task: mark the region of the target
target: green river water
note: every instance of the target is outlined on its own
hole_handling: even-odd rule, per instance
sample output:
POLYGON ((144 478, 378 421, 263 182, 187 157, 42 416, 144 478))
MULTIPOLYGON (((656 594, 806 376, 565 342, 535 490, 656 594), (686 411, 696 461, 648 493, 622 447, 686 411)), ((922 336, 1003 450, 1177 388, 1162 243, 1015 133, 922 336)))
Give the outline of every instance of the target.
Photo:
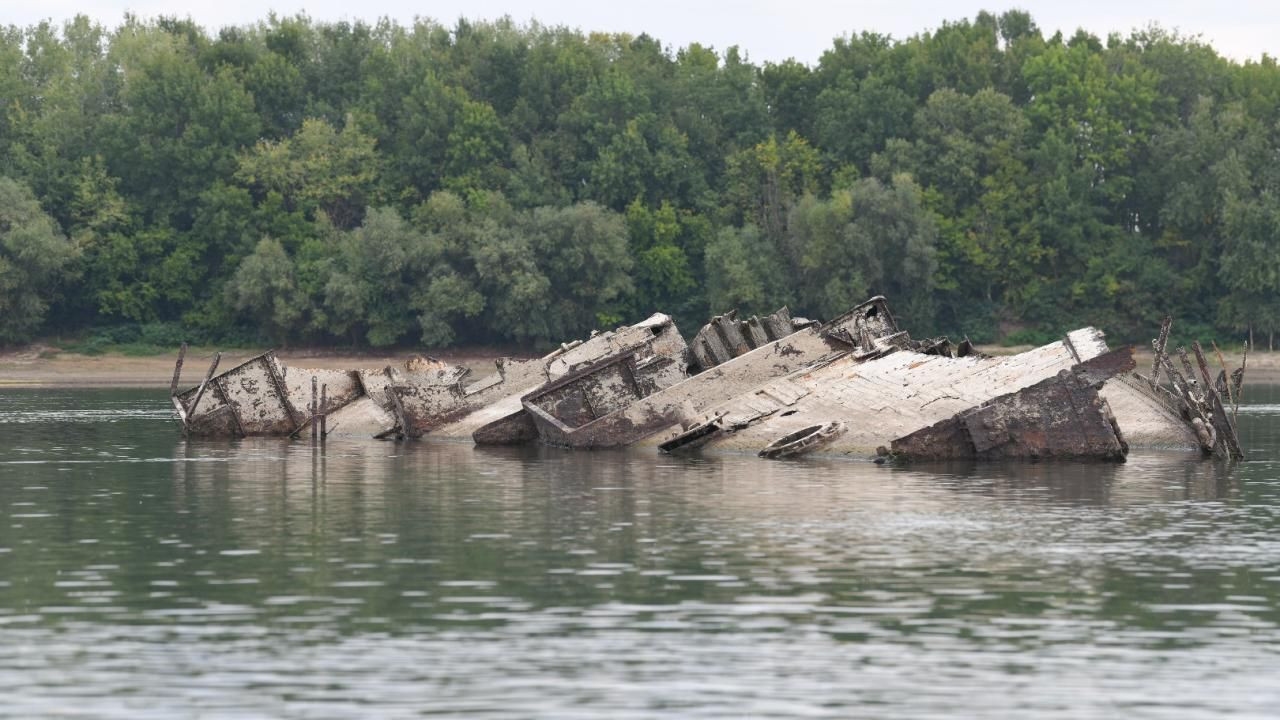
POLYGON ((172 419, 164 392, 128 390, 0 390, 0 718, 241 718, 490 717, 503 718, 804 717, 1216 718, 1280 717, 1280 387, 1251 387, 1240 420, 1249 459, 1233 467, 1181 453, 1134 451, 1127 464, 980 464, 895 468, 848 460, 767 461, 745 456, 664 457, 651 450, 577 453, 538 448, 490 450, 459 443, 330 439, 322 449, 304 440, 184 441, 172 419))

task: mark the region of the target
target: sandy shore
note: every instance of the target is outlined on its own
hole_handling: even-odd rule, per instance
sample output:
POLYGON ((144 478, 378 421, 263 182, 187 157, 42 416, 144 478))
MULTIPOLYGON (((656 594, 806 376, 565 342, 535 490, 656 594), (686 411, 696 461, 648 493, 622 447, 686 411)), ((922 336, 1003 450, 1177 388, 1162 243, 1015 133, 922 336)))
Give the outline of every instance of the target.
MULTIPOLYGON (((1252 352, 1248 355, 1245 381, 1246 385, 1263 384, 1269 385, 1280 384, 1280 352, 1269 352, 1264 350, 1252 352)), ((1139 349, 1135 354, 1137 371, 1145 375, 1151 375, 1154 353, 1148 349, 1139 349)), ((1033 346, 1006 347, 992 346, 981 346, 979 350, 995 355, 1004 355, 1015 354, 1029 350, 1033 346)), ((1229 371, 1240 367, 1242 357, 1240 351, 1229 351, 1223 350, 1223 358, 1229 371)), ((1212 348, 1208 348, 1207 357, 1211 371, 1215 377, 1220 368, 1217 357, 1212 348)), ((1194 368, 1194 355, 1188 353, 1194 368)), ((1175 356, 1174 363, 1180 367, 1180 362, 1175 356)))
MULTIPOLYGON (((0 387, 109 387, 168 388, 177 354, 138 357, 113 354, 94 356, 55 352, 46 347, 35 346, 14 351, 0 352, 0 387)), ((420 353, 376 354, 356 354, 328 351, 304 350, 276 352, 282 362, 289 367, 348 369, 380 369, 390 365, 398 365, 420 353)), ((495 372, 494 361, 503 353, 483 350, 424 352, 444 361, 470 368, 477 379, 495 372)), ((213 355, 213 349, 192 348, 187 353, 181 384, 184 388, 198 383, 207 370, 213 355)), ((229 369, 255 355, 256 351, 227 351, 222 354, 219 370, 229 369)))
MULTIPOLYGON (((0 352, 0 389, 7 387, 113 387, 168 388, 177 354, 138 357, 110 354, 91 356, 57 352, 45 346, 33 346, 13 351, 0 352)), ((285 351, 276 353, 287 366, 350 369, 366 368, 377 369, 402 363, 416 354, 411 352, 378 355, 309 350, 285 351)), ((476 379, 494 372, 494 360, 503 353, 495 350, 470 349, 426 353, 445 361, 471 368, 476 379)), ((1263 352, 1249 354, 1246 384, 1280 384, 1280 353, 1263 352)), ((213 353, 211 349, 196 348, 189 351, 185 365, 182 386, 196 385, 207 368, 213 353)), ((253 351, 225 351, 219 368, 230 368, 254 355, 253 351)), ((1137 353, 1138 371, 1150 373, 1152 354, 1148 351, 1137 353)), ((1223 353, 1229 368, 1239 367, 1239 353, 1223 353)), ((995 354, 1012 354, 1028 348, 982 348, 995 354)), ((1210 354, 1210 364, 1216 368, 1216 357, 1210 354)))

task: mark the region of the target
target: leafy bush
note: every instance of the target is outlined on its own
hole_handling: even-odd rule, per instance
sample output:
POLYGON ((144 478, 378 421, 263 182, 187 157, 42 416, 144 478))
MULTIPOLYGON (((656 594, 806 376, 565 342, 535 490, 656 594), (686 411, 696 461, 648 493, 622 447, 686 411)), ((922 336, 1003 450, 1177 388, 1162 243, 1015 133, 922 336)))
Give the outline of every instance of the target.
POLYGON ((255 344, 242 342, 227 343, 228 338, 211 336, 204 332, 194 331, 177 322, 153 322, 137 324, 125 324, 93 328, 77 341, 62 345, 64 351, 93 356, 114 353, 130 356, 147 356, 174 352, 183 342, 196 345, 210 344, 224 346, 255 344))
POLYGON ((1063 333, 1041 328, 1025 328, 1010 333, 1001 340, 1001 344, 1006 347, 1022 345, 1038 346, 1048 344, 1059 340, 1063 337, 1063 333))

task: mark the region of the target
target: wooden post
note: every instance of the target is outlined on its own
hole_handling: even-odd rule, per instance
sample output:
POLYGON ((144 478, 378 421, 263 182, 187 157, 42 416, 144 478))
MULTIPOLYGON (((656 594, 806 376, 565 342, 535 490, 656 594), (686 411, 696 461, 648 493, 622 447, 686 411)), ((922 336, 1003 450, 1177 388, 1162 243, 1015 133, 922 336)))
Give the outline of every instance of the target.
POLYGON ((326 419, 327 421, 327 414, 324 408, 327 400, 327 384, 321 385, 320 402, 321 408, 319 414, 320 434, 322 444, 327 434, 326 419))
POLYGON ((317 438, 317 425, 315 421, 318 414, 317 387, 317 377, 313 375, 311 378, 311 399, 310 410, 311 432, 311 438, 314 443, 317 438))

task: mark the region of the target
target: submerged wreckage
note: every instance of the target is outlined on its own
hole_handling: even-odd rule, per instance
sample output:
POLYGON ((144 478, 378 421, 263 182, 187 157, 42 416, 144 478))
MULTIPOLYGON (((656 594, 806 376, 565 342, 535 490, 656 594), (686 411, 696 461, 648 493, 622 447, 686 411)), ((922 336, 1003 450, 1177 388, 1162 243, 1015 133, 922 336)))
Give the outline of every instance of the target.
POLYGON ((1071 332, 1059 341, 1015 355, 995 358, 978 353, 967 339, 956 345, 944 338, 918 341, 899 329, 884 297, 875 297, 827 323, 792 317, 785 308, 765 317, 738 318, 735 312, 715 317, 687 343, 668 315, 656 314, 642 322, 568 344, 539 359, 498 359, 494 375, 473 380, 468 369, 418 357, 400 367, 347 371, 285 367, 270 351, 219 374, 217 355, 200 385, 178 392, 185 348, 180 352, 170 391, 183 432, 192 437, 281 436, 341 434, 384 438, 453 437, 495 446, 538 442, 577 450, 649 444, 671 453, 705 449, 751 451, 769 459, 817 453, 914 460, 965 458, 1071 458, 1122 461, 1131 446, 1187 449, 1234 460, 1243 457, 1234 423, 1244 371, 1211 373, 1200 344, 1193 345, 1198 371, 1179 347, 1181 371, 1166 352, 1170 323, 1167 319, 1154 345, 1156 362, 1148 376, 1136 372, 1132 348, 1109 350, 1101 331, 1089 327, 1071 332))

